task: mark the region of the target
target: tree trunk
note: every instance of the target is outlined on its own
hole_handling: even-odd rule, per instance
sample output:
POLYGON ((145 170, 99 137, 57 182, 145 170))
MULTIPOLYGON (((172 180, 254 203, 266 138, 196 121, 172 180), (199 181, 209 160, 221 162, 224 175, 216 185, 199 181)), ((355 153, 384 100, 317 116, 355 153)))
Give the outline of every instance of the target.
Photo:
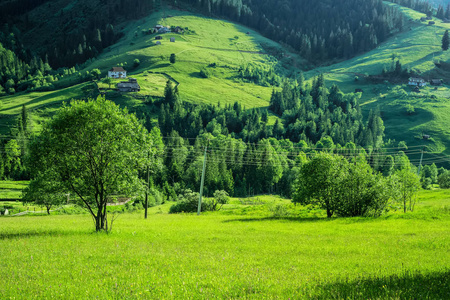
POLYGON ((331 218, 333 214, 331 210, 328 208, 327 209, 327 217, 330 218, 331 218))
POLYGON ((50 214, 50 208, 52 208, 48 206, 46 207, 47 213, 49 216, 50 214))

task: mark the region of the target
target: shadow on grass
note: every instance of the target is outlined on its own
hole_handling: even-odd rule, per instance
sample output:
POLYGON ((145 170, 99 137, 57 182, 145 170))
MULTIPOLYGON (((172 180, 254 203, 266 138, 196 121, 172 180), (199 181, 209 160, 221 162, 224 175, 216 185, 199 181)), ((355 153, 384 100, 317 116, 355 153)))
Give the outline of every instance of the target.
POLYGON ((36 237, 45 237, 52 236, 50 237, 67 236, 74 235, 78 234, 76 232, 68 231, 49 230, 47 231, 38 231, 16 232, 0 232, 0 240, 21 239, 36 237))
POLYGON ((326 218, 310 217, 306 218, 296 217, 265 217, 261 218, 242 218, 225 220, 222 222, 226 223, 237 222, 254 222, 275 221, 285 221, 303 223, 311 222, 328 221, 335 220, 335 218, 329 218, 331 219, 326 218))
POLYGON ((363 278, 358 280, 339 282, 318 286, 319 293, 317 296, 318 299, 450 299, 450 270, 425 274, 408 272, 401 275, 397 275, 381 278, 363 278))

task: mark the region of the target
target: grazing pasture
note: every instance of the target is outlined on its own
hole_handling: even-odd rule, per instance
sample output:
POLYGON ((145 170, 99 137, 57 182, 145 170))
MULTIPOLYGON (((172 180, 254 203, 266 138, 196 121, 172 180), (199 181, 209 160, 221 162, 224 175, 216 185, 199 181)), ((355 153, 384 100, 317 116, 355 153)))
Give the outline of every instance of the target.
POLYGON ((450 294, 450 192, 442 190, 421 192, 416 212, 404 214, 396 211, 377 219, 367 218, 326 219, 323 212, 312 207, 294 206, 287 200, 267 196, 256 199, 234 199, 220 211, 199 216, 192 214, 168 215, 169 204, 151 208, 149 218, 144 221, 142 212, 122 214, 116 221, 111 235, 94 233, 91 218, 87 215, 64 215, 25 217, 0 217, 0 254, 2 258, 0 298, 7 299, 63 298, 68 299, 156 299, 196 299, 227 298, 262 299, 344 298, 357 299, 380 298, 417 298, 448 299, 450 294), (285 207, 277 215, 277 206, 285 207))

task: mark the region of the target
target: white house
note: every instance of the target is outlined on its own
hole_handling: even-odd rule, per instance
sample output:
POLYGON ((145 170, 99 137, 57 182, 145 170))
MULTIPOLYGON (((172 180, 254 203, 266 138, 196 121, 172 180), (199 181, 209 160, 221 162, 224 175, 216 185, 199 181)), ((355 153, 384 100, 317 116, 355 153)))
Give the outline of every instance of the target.
POLYGON ((108 77, 113 78, 126 78, 127 76, 126 70, 125 70, 121 67, 114 67, 108 71, 108 77))
POLYGON ((420 78, 414 78, 413 77, 409 78, 409 80, 408 85, 412 86, 416 86, 421 87, 428 85, 427 84, 424 79, 420 78))

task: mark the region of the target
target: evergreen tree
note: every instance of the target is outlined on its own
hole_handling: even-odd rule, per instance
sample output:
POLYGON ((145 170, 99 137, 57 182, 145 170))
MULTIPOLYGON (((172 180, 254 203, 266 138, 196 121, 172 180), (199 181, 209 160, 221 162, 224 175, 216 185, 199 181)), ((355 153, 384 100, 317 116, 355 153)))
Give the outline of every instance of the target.
POLYGON ((442 39, 442 49, 443 51, 447 51, 449 48, 450 41, 449 36, 449 32, 450 31, 446 30, 442 39))

